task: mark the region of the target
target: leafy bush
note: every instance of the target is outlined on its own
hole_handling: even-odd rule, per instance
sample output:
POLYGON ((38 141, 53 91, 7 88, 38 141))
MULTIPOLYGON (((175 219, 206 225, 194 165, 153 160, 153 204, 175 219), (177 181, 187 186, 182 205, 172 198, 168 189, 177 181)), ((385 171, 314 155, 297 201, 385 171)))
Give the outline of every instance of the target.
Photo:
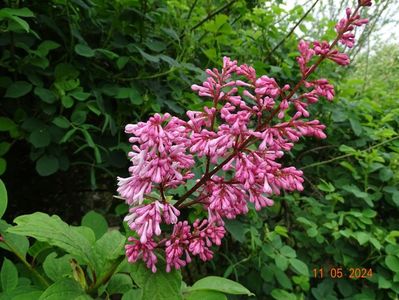
MULTIPOLYGON (((19 224, 14 227, 0 220, 0 236, 13 247, 14 257, 5 242, 0 242, 5 257, 0 272, 2 297, 8 299, 60 298, 59 289, 68 297, 121 297, 136 300, 148 288, 155 286, 163 293, 176 293, 188 299, 226 298, 219 293, 239 291, 244 295, 250 293, 241 286, 207 277, 204 291, 195 288, 204 284, 200 279, 208 273, 239 281, 260 299, 398 299, 398 211, 399 203, 398 152, 398 47, 393 45, 359 58, 357 67, 339 75, 332 64, 322 67, 323 76, 335 79, 337 96, 334 104, 317 106, 310 112, 328 126, 328 140, 296 145, 284 163, 298 165, 305 173, 305 192, 275 198, 276 205, 260 214, 250 210, 248 219, 239 218, 225 223, 231 235, 216 254, 214 261, 206 264, 195 261, 180 273, 160 274, 154 282, 142 265, 128 266, 124 261, 114 271, 112 266, 122 259, 124 233, 108 228, 108 222, 94 212, 74 218, 81 226, 69 226, 59 218, 38 213, 17 218, 19 224), (50 233, 55 227, 72 232, 80 241, 66 245, 45 235, 40 242, 33 221, 38 217, 51 223, 50 233), (99 263, 97 251, 112 251, 97 246, 106 237, 115 242, 115 254, 99 263), (348 279, 349 269, 357 267, 373 271, 369 278, 348 279), (95 259, 75 252, 85 246, 95 259), (21 229, 21 220, 30 227, 20 235, 12 231, 21 229), (340 267, 347 278, 333 279, 333 266, 338 277, 340 267), (183 287, 181 275, 191 287, 183 287), (324 268, 324 278, 313 278, 320 277, 320 268, 324 268), (106 279, 106 272, 114 274, 106 279)), ((204 106, 188 90, 189 84, 205 79, 199 68, 220 64, 219 58, 225 54, 254 65, 259 74, 267 74, 280 82, 296 82, 296 32, 286 35, 305 13, 301 5, 286 13, 279 2, 249 1, 104 1, 100 0, 4 1, 0 11, 0 92, 3 98, 0 104, 0 171, 8 185, 23 177, 23 186, 30 190, 36 179, 22 176, 31 168, 30 160, 40 175, 59 174, 68 169, 67 177, 75 181, 84 174, 94 189, 102 177, 112 178, 126 168, 125 153, 128 147, 120 124, 142 120, 154 112, 182 113, 183 109, 198 110, 204 106), (16 166, 10 162, 22 163, 22 172, 11 173, 16 166)), ((13 212, 3 216, 7 203, 5 189, 0 181, 0 215, 10 221, 13 212)), ((21 208, 20 200, 12 196, 9 205, 21 208)), ((29 201, 37 208, 35 196, 28 192, 29 201)), ((66 207, 57 197, 52 206, 66 207)), ((298 25, 306 37, 309 26, 298 25)), ((126 213, 126 207, 118 206, 118 215, 126 213)), ((331 38, 332 30, 326 30, 325 39, 331 38)), ((325 26, 313 26, 319 31, 325 26)), ((330 18, 323 23, 332 25, 330 18)))

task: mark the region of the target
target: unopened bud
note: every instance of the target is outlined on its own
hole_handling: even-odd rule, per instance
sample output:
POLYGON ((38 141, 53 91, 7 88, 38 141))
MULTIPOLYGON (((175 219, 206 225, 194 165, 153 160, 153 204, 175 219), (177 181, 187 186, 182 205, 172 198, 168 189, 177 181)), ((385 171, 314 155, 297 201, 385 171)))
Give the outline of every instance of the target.
POLYGON ((372 1, 370 0, 359 0, 358 2, 359 6, 370 6, 372 5, 372 1))

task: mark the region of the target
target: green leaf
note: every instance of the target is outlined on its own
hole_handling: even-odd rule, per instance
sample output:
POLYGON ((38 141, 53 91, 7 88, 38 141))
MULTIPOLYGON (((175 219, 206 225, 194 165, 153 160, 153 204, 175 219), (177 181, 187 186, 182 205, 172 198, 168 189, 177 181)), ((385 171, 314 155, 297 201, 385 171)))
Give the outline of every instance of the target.
POLYGON ((296 251, 292 248, 286 245, 285 245, 279 250, 281 254, 287 257, 291 258, 295 258, 296 256, 296 251))
POLYGON ((2 266, 0 275, 1 279, 1 284, 3 292, 8 292, 13 290, 17 287, 18 281, 18 272, 16 268, 12 262, 6 258, 4 258, 2 266))
POLYGON ((0 142, 0 156, 4 156, 10 149, 12 145, 11 143, 7 142, 0 142))
POLYGON ((38 55, 42 57, 46 57, 50 51, 56 49, 60 47, 60 44, 57 43, 51 40, 47 40, 45 41, 44 41, 40 44, 35 52, 38 55))
POLYGON ((29 137, 29 141, 33 144, 33 146, 37 148, 41 148, 45 147, 49 145, 51 141, 51 137, 49 132, 47 128, 38 128, 31 133, 29 137))
POLYGON ((370 234, 369 234, 365 232, 357 232, 353 234, 355 235, 354 236, 359 243, 360 245, 364 245, 366 243, 370 240, 370 234))
POLYGON ((121 300, 142 300, 142 290, 140 289, 132 289, 125 293, 124 293, 121 300))
POLYGON ((79 125, 83 124, 86 120, 87 112, 85 111, 74 111, 71 116, 71 122, 77 125, 79 125))
POLYGON ((278 253, 275 257, 275 263, 278 268, 283 271, 285 271, 288 267, 288 259, 285 257, 279 254, 278 253))
POLYGON ((0 10, 0 12, 3 12, 7 14, 22 17, 34 17, 34 16, 33 12, 29 9, 25 7, 21 8, 4 8, 0 10))
POLYGON ((106 57, 111 60, 115 59, 119 57, 119 55, 112 51, 105 49, 97 49, 94 51, 102 54, 106 57))
POLYGON ((72 277, 72 270, 71 266, 70 261, 73 257, 69 255, 65 255, 61 257, 57 258, 57 253, 53 252, 46 257, 46 258, 43 263, 43 267, 44 271, 49 278, 53 281, 57 281, 62 280, 66 277, 72 277))
POLYGON ((76 99, 80 101, 83 101, 89 98, 91 94, 89 93, 88 93, 81 91, 73 91, 69 93, 69 95, 76 99))
POLYGON ((246 230, 242 223, 236 220, 226 220, 225 223, 226 228, 233 238, 242 243, 245 241, 245 236, 246 230))
POLYGON ((127 274, 123 274, 117 273, 119 274, 114 274, 111 278, 107 286, 107 291, 109 295, 126 293, 127 292, 131 289, 133 288, 133 283, 131 277, 127 274))
MULTIPOLYGON (((281 286, 286 289, 292 289, 292 285, 291 281, 288 276, 287 276, 285 272, 281 271, 282 270, 275 268, 277 269, 273 270, 274 276, 281 286)), ((270 273, 270 270, 269 271, 270 273)))
POLYGON ((93 259, 95 260, 96 270, 98 273, 98 275, 108 270, 115 260, 123 256, 125 247, 126 238, 118 230, 112 230, 105 233, 100 239, 96 241, 93 247, 93 259))
POLYGON ((69 120, 65 117, 64 116, 60 116, 55 118, 54 118, 52 122, 54 124, 61 128, 65 128, 63 129, 69 128, 71 124, 70 124, 69 120))
POLYGON ((16 126, 16 125, 13 120, 10 119, 5 117, 0 117, 0 132, 3 131, 9 131, 13 130, 16 126))
POLYGON ((54 156, 50 155, 45 155, 36 161, 36 169, 40 176, 48 176, 53 174, 58 171, 59 167, 59 163, 58 159, 54 156))
POLYGON ((100 214, 94 211, 88 211, 90 212, 86 213, 82 219, 81 225, 84 226, 91 228, 95 234, 97 240, 98 239, 100 238, 107 232, 108 228, 108 224, 105 218, 100 214))
POLYGON ((293 270, 297 273, 305 276, 309 276, 309 272, 308 268, 306 264, 300 260, 295 258, 291 258, 289 261, 291 266, 292 266, 293 270))
POLYGON ((201 290, 199 291, 194 291, 189 293, 187 297, 184 298, 187 300, 227 300, 227 297, 223 293, 215 291, 209 290, 201 290))
POLYGON ((12 226, 8 224, 4 221, 0 219, 0 233, 3 237, 6 242, 7 240, 7 244, 5 243, 0 243, 0 248, 2 248, 8 251, 18 253, 20 256, 25 257, 27 252, 29 248, 29 243, 28 239, 24 236, 22 236, 14 234, 7 232, 7 229, 11 227, 12 226))
POLYGON ((73 128, 69 130, 63 137, 60 142, 60 143, 64 143, 68 141, 77 130, 77 128, 73 128))
POLYGON ((381 289, 387 289, 391 288, 392 284, 392 282, 384 277, 380 274, 378 274, 378 288, 381 289))
POLYGON ((356 136, 358 136, 363 132, 362 127, 360 123, 357 119, 351 118, 349 120, 354 133, 355 133, 356 136))
POLYGON ((53 284, 48 288, 44 292, 38 300, 67 300, 76 299, 82 300, 93 299, 87 295, 79 284, 75 280, 71 279, 63 279, 65 280, 58 281, 53 284))
POLYGON ((192 287, 188 288, 190 291, 203 290, 212 290, 221 292, 229 294, 246 295, 250 296, 255 294, 252 293, 246 288, 239 283, 222 277, 212 276, 208 276, 201 279, 194 283, 192 287))
POLYGON ((74 102, 73 98, 69 96, 62 96, 61 99, 62 105, 66 108, 71 108, 73 106, 74 102))
POLYGON ((42 100, 47 103, 51 103, 49 104, 56 102, 57 99, 55 95, 51 90, 40 87, 36 87, 34 91, 35 95, 36 95, 42 100))
POLYGON ((13 292, 13 294, 16 294, 15 296, 13 295, 12 300, 26 300, 39 299, 43 291, 39 290, 36 290, 36 289, 29 286, 30 287, 25 287, 21 289, 20 287, 17 289, 18 293, 13 292))
POLYGON ((29 93, 32 89, 32 84, 29 83, 25 81, 15 81, 7 88, 6 93, 4 97, 13 98, 18 98, 23 96, 29 93))
POLYGON ((0 178, 0 219, 1 219, 5 212, 8 204, 8 200, 7 191, 5 186, 2 180, 0 178))
POLYGON ((271 293, 272 297, 277 300, 297 300, 296 296, 293 294, 281 289, 274 289, 271 293))
POLYGON ((14 221, 17 225, 7 230, 9 232, 16 234, 33 237, 39 241, 46 242, 52 245, 60 248, 71 254, 80 257, 91 266, 93 266, 93 256, 90 242, 75 226, 70 226, 64 222, 56 215, 50 216, 44 213, 38 212, 32 214, 19 216, 14 221))
POLYGON ((131 275, 136 284, 141 288, 143 292, 142 297, 143 300, 162 300, 166 299, 171 300, 182 300, 181 289, 181 273, 176 270, 166 273, 163 265, 163 269, 158 267, 158 271, 154 273, 146 267, 143 263, 139 262, 131 265, 131 275))
POLYGON ((17 26, 17 27, 12 26, 10 23, 8 29, 11 31, 19 32, 19 29, 21 29, 26 32, 28 32, 30 31, 30 27, 28 23, 26 21, 19 17, 15 16, 9 16, 9 20, 10 18, 13 22, 14 21, 17 26))
POLYGON ((140 49, 139 50, 140 54, 144 57, 143 58, 149 61, 154 63, 158 63, 159 61, 159 56, 154 56, 149 54, 145 52, 140 49))
POLYGON ((55 77, 57 82, 65 81, 66 80, 75 79, 79 76, 79 72, 74 66, 74 65, 66 63, 59 63, 55 68, 55 77))
POLYGON ((393 176, 393 172, 390 168, 386 167, 385 167, 381 169, 380 169, 379 173, 379 177, 381 181, 386 182, 390 180, 393 176))
POLYGON ((133 87, 128 87, 130 88, 118 88, 116 91, 115 98, 118 99, 130 99, 131 103, 134 104, 138 105, 142 103, 143 101, 141 96, 139 92, 133 87))
POLYGON ((82 56, 87 57, 93 57, 95 55, 95 51, 88 46, 88 45, 81 44, 77 44, 74 49, 76 53, 82 56))
POLYGON ((395 256, 391 255, 387 255, 385 259, 385 262, 388 268, 394 272, 399 272, 399 258, 395 256))

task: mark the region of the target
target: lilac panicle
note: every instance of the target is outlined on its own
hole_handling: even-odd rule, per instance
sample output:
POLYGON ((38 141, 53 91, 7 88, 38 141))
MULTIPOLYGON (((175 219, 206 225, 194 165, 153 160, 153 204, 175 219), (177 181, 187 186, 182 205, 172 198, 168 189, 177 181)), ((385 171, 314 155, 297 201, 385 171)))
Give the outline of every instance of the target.
POLYGON ((356 10, 347 9, 345 17, 335 25, 337 36, 333 42, 323 41, 300 41, 298 46, 299 54, 297 60, 302 79, 294 86, 280 83, 274 78, 264 75, 258 76, 254 67, 224 57, 221 71, 216 68, 206 70, 207 78, 202 84, 195 84, 190 88, 201 97, 209 98, 213 104, 212 108, 206 106, 200 111, 187 111, 187 121, 167 114, 156 114, 147 121, 126 125, 125 132, 131 136, 129 140, 132 146, 129 156, 131 162, 128 178, 118 177, 118 192, 126 201, 130 208, 125 220, 135 236, 129 237, 125 255, 131 263, 141 260, 155 273, 159 255, 165 255, 166 271, 184 267, 196 256, 204 262, 213 258, 213 246, 219 246, 226 232, 223 221, 247 213, 252 205, 257 210, 273 205, 273 196, 283 192, 303 191, 303 172, 292 166, 285 166, 279 161, 302 137, 326 138, 325 126, 315 119, 311 119, 308 107, 323 98, 331 102, 335 94, 333 85, 325 78, 310 78, 320 63, 326 59, 343 66, 349 65, 349 57, 337 47, 338 43, 350 48, 355 44, 354 28, 366 24, 367 20, 360 17, 359 8, 371 5, 371 1, 359 0, 356 10), (194 205, 205 211, 207 217, 191 224, 181 217, 180 211, 194 205), (194 170, 202 166, 204 173, 196 177, 194 170), (177 194, 186 188, 185 192, 176 200, 171 196, 177 194))

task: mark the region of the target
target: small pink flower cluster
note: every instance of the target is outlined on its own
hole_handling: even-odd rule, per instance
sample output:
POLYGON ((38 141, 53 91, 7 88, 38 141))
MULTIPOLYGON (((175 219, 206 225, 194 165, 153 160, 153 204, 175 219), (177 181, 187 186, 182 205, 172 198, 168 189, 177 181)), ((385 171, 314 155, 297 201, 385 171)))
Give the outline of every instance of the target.
POLYGON ((225 233, 223 218, 231 219, 248 212, 248 202, 253 203, 256 210, 273 205, 272 195, 279 195, 282 191, 303 191, 303 173, 292 166, 285 167, 277 161, 303 136, 325 138, 324 127, 318 120, 303 119, 309 117, 308 106, 318 101, 321 96, 331 101, 334 96, 334 87, 325 79, 308 80, 309 76, 325 58, 342 65, 348 65, 349 57, 335 48, 338 41, 349 47, 353 47, 354 37, 351 32, 355 26, 363 25, 368 21, 360 18, 358 11, 361 6, 368 6, 369 1, 361 1, 354 13, 347 9, 347 16, 337 24, 337 37, 333 43, 316 41, 312 43, 301 41, 298 48, 301 55, 297 58, 302 76, 301 80, 293 87, 278 84, 276 80, 265 75, 258 77, 254 68, 245 64, 241 65, 224 56, 222 69, 205 70, 208 76, 203 85, 193 85, 192 89, 202 97, 211 98, 213 107, 204 107, 204 111, 187 111, 188 122, 166 114, 156 114, 146 122, 126 125, 126 133, 131 134, 132 150, 129 154, 132 164, 129 170, 130 178, 118 178, 118 192, 131 207, 125 220, 136 237, 130 237, 125 251, 129 262, 143 261, 155 273, 159 254, 163 251, 166 258, 166 270, 179 269, 191 261, 191 256, 197 256, 205 262, 213 257, 211 246, 220 245, 225 233), (180 210, 193 205, 201 206, 207 213, 207 219, 197 219, 191 226, 187 220, 179 221, 180 210), (177 199, 172 199, 173 191, 180 186, 186 186, 192 178, 194 186, 177 199), (194 169, 202 163, 205 170, 204 174, 195 180, 194 169), (304 93, 298 90, 303 87, 307 88, 304 93))

